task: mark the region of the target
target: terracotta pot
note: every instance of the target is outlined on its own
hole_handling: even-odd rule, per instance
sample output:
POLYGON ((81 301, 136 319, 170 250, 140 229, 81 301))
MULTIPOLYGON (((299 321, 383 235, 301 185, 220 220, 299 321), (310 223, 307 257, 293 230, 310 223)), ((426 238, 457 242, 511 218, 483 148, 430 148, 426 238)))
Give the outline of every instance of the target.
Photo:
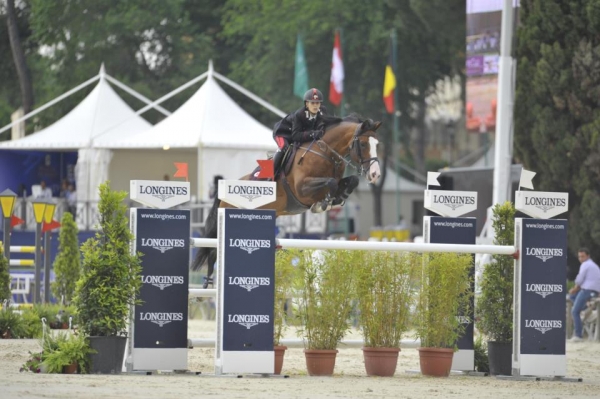
POLYGON ((281 372, 284 360, 285 351, 287 350, 287 346, 274 346, 275 357, 275 361, 274 374, 278 375, 282 373, 281 372))
POLYGON ((395 374, 400 348, 396 348, 362 347, 363 352, 366 372, 370 376, 378 376, 389 377, 395 374))
POLYGON ((444 377, 448 377, 451 369, 454 351, 448 348, 418 348, 420 360, 420 369, 422 374, 427 376, 444 377))
POLYGON ((76 362, 64 367, 63 368, 63 374, 75 374, 77 373, 78 365, 76 362))
POLYGON ((316 350, 306 349, 304 350, 308 374, 311 376, 329 376, 333 375, 336 357, 338 350, 316 350))

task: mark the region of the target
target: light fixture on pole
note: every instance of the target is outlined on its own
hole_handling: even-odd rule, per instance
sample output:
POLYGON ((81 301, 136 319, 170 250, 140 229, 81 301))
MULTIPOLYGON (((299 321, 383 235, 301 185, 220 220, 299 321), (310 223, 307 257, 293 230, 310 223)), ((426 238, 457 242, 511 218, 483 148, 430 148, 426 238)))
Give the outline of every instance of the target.
MULTIPOLYGON (((50 240, 51 230, 49 230, 44 232, 44 297, 44 303, 50 303, 50 240)), ((44 224, 51 224, 53 220, 54 214, 56 208, 56 204, 50 202, 45 206, 44 217, 44 224)))
POLYGON ((41 267, 42 261, 41 244, 42 224, 45 214, 45 209, 48 203, 46 200, 40 199, 35 199, 32 203, 35 221, 36 221, 35 248, 35 269, 34 282, 35 286, 34 297, 34 303, 37 304, 41 303, 41 267))
POLYGON ((4 245, 4 255, 10 264, 10 238, 11 220, 17 196, 14 192, 9 189, 5 189, 0 195, 0 204, 2 208, 2 212, 4 220, 4 235, 3 239, 4 245))

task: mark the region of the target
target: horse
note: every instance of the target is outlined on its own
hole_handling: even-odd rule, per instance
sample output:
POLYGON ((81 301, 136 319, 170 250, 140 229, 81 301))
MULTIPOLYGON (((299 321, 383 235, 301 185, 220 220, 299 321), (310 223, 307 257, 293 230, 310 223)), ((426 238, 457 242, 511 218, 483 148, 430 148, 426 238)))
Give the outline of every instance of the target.
MULTIPOLYGON (((342 205, 359 183, 358 175, 343 177, 346 167, 351 166, 357 169, 359 176, 365 176, 370 183, 374 183, 379 179, 381 172, 376 150, 378 142, 376 130, 381 126, 381 122, 375 122, 370 119, 363 120, 354 113, 343 119, 329 116, 324 117, 326 129, 322 138, 311 142, 292 144, 282 163, 282 171, 273 179, 277 182, 276 201, 258 208, 275 210, 276 216, 300 214, 309 209, 313 212, 323 212, 336 205, 342 205)), ((216 258, 216 249, 204 247, 200 248, 190 269, 198 271, 206 260, 209 268, 204 283, 204 288, 211 284, 216 258)), ((220 200, 215 196, 214 202, 206 220, 203 237, 210 238, 217 238, 217 208, 236 208, 232 205, 220 200)), ((240 180, 253 180, 256 171, 242 177, 240 180)))

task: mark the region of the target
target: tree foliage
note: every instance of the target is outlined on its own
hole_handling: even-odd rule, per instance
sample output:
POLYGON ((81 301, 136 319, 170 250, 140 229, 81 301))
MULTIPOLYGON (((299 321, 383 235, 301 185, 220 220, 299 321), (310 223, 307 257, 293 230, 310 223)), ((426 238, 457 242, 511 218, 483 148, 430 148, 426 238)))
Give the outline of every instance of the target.
POLYGON ((600 258, 600 221, 597 216, 600 211, 600 110, 600 6, 596 0, 529 0, 521 2, 521 25, 518 31, 517 57, 518 61, 515 113, 515 154, 527 168, 538 172, 536 189, 543 191, 555 191, 568 192, 570 209, 568 216, 571 228, 569 232, 569 249, 574 254, 580 246, 590 247, 593 257, 600 258))
POLYGON ((78 232, 77 226, 71 213, 65 212, 61 220, 62 227, 59 236, 59 249, 53 265, 55 276, 55 280, 52 285, 52 291, 55 297, 67 304, 71 302, 75 292, 75 287, 80 275, 80 260, 81 256, 79 251, 78 232))
POLYGON ((2 303, 6 300, 12 300, 11 289, 11 280, 9 270, 9 263, 6 258, 4 254, 4 249, 3 245, 0 245, 0 303, 2 303))

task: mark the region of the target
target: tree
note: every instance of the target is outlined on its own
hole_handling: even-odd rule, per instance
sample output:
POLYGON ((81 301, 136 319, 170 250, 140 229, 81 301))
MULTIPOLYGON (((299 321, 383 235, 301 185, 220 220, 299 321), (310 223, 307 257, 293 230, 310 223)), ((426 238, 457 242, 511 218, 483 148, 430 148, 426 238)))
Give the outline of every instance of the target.
POLYGON ((53 266, 55 274, 55 281, 52 285, 52 289, 53 295, 64 303, 69 304, 74 296, 76 284, 80 275, 80 260, 81 256, 79 251, 78 234, 77 226, 71 213, 65 212, 61 220, 62 227, 59 236, 59 251, 55 259, 53 266))
POLYGON ((34 99, 33 90, 30 71, 27 64, 24 50, 22 45, 18 26, 14 0, 7 0, 6 5, 7 25, 12 53, 20 85, 23 109, 25 114, 29 113, 33 109, 34 99))
POLYGON ((11 280, 9 270, 9 263, 4 255, 4 250, 3 246, 0 246, 0 304, 5 300, 11 300, 12 296, 11 291, 11 280))
POLYGON ((536 176, 536 189, 543 191, 555 191, 568 192, 570 209, 568 216, 570 224, 569 249, 574 254, 580 246, 590 247, 593 258, 600 259, 600 221, 597 216, 600 211, 600 112, 600 76, 597 72, 600 67, 600 6, 597 1, 585 0, 529 0, 521 2, 521 25, 518 31, 517 57, 518 61, 515 112, 515 155, 527 168, 539 172, 536 176))

